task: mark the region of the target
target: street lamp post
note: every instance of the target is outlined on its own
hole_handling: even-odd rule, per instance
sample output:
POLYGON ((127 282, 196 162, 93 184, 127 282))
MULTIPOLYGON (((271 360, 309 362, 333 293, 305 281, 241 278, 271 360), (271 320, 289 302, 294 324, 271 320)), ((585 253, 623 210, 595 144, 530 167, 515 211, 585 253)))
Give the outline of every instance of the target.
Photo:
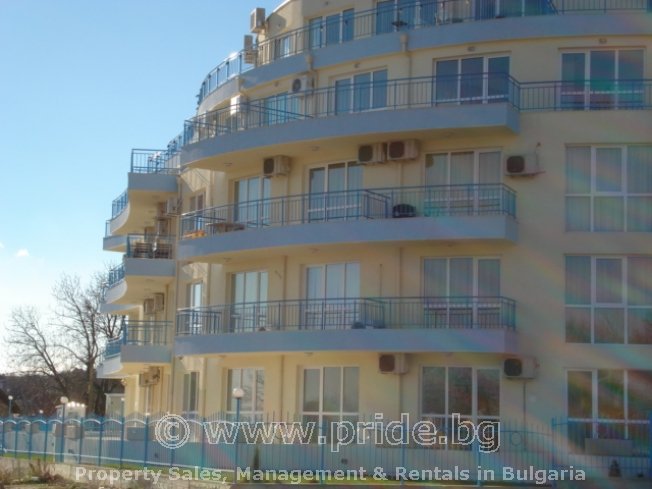
POLYGON ((236 434, 235 444, 234 471, 234 478, 233 483, 237 485, 237 472, 239 465, 239 435, 238 437, 240 426, 239 427, 240 419, 240 410, 242 398, 244 397, 245 393, 243 389, 239 387, 237 387, 232 390, 232 396, 236 401, 236 428, 235 432, 236 434))
POLYGON ((65 422, 66 410, 66 406, 70 400, 66 396, 62 396, 60 399, 62 406, 62 418, 61 422, 60 447, 60 462, 63 463, 64 459, 64 442, 65 444, 64 437, 65 422))
POLYGON ((13 417, 12 410, 13 401, 14 397, 11 395, 9 395, 8 398, 8 415, 9 417, 13 417))

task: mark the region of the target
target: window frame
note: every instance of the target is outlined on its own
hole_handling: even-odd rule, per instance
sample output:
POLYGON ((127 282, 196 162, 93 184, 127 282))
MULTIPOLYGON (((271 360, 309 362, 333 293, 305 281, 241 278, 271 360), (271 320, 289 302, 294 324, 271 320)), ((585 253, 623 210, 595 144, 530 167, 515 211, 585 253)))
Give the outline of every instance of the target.
POLYGON ((183 383, 183 392, 182 411, 185 416, 189 416, 198 415, 199 411, 200 381, 200 371, 190 371, 185 373, 184 372, 183 383), (190 405, 193 404, 191 400, 194 400, 194 406, 190 405), (193 407, 195 409, 189 409, 193 407))
POLYGON ((251 388, 251 409, 247 410, 243 409, 242 401, 240 408, 240 419, 244 421, 262 421, 265 411, 264 404, 265 382, 265 369, 261 367, 231 367, 226 370, 226 380, 225 413, 230 417, 235 418, 237 414, 237 406, 233 409, 232 406, 236 402, 232 397, 232 392, 234 388, 239 387, 247 392, 243 383, 245 371, 250 371, 253 375, 253 382, 251 388), (234 382, 232 375, 236 371, 240 372, 238 382, 234 382), (262 376, 262 392, 259 392, 258 379, 259 374, 262 376), (259 400, 262 402, 262 408, 258 409, 259 400), (262 399, 258 396, 262 393, 262 399))
POLYGON ((496 53, 433 59, 433 74, 432 101, 433 105, 454 105, 499 103, 507 102, 509 98, 509 79, 511 75, 512 63, 511 52, 496 53), (468 89, 469 78, 481 76, 482 90, 481 95, 463 96, 462 90, 468 89), (482 59, 482 71, 478 73, 463 73, 463 63, 466 61, 482 59), (507 82, 504 93, 490 95, 491 84, 495 80, 505 76, 507 82), (440 98, 440 87, 450 87, 451 82, 446 82, 445 78, 454 78, 455 97, 451 98, 440 98), (508 67, 507 73, 495 71, 490 71, 489 67, 492 60, 506 59, 508 67), (455 75, 439 74, 438 63, 456 62, 456 71, 455 75))
POLYGON ((333 98, 333 114, 338 115, 382 110, 386 110, 389 104, 389 93, 388 89, 389 81, 389 71, 387 67, 382 67, 371 70, 367 70, 333 78, 332 85, 334 89, 333 98), (355 80, 368 75, 371 79, 367 82, 361 82, 355 80), (368 97, 364 96, 368 90, 368 97), (380 76, 380 80, 375 79, 380 76))
MULTIPOLYGON (((351 418, 359 419, 360 415, 360 367, 356 365, 322 365, 320 366, 306 366, 301 369, 301 386, 300 390, 301 394, 298 398, 300 404, 298 412, 300 413, 302 421, 305 422, 307 416, 318 418, 317 434, 325 424, 324 417, 338 417, 337 421, 341 422, 346 418, 353 419, 351 418), (339 411, 328 411, 324 410, 324 401, 325 397, 324 388, 324 374, 326 368, 335 368, 339 370, 339 411), (315 411, 307 411, 304 409, 306 400, 305 395, 306 371, 319 371, 319 408, 315 411), (345 369, 354 369, 357 375, 356 396, 357 411, 344 411, 345 403, 344 395, 345 393, 345 369)), ((330 430, 327 429, 324 435, 328 437, 330 430)))

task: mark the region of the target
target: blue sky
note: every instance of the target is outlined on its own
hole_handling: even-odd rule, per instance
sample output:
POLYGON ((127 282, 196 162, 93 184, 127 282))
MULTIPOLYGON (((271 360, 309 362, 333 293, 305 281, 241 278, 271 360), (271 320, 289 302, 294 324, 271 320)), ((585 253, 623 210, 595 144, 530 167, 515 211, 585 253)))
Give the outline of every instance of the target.
MULTIPOLYGON (((31 304, 48 312, 53 284, 62 273, 77 274, 84 278, 120 259, 119 255, 101 251, 105 220, 110 217, 111 201, 125 189, 131 148, 161 148, 182 130, 184 119, 192 116, 197 104, 195 96, 205 75, 224 58, 242 47, 242 36, 248 32, 249 14, 255 7, 266 7, 268 14, 279 2, 272 0, 240 0, 236 2, 215 0, 0 0, 0 163, 2 187, 0 191, 0 331, 2 337, 12 307, 31 304)), ((7 352, 0 346, 0 371, 4 369, 7 352)))

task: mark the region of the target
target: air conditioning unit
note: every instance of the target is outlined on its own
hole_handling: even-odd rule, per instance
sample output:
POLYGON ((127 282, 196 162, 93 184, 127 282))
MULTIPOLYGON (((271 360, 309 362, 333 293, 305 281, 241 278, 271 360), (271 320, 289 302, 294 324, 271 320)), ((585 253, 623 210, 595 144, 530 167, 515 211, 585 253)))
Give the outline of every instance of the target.
POLYGON ((503 372, 505 377, 509 379, 531 379, 535 378, 538 366, 536 359, 529 357, 513 357, 504 359, 503 366, 503 372))
POLYGON ((161 374, 160 368, 156 367, 150 367, 147 371, 139 375, 139 387, 146 387, 155 385, 159 382, 161 374))
POLYGON ((256 49, 254 44, 254 40, 252 35, 244 35, 244 45, 243 49, 244 55, 244 62, 247 64, 256 64, 256 49))
POLYGON ((539 170, 538 156, 535 154, 525 154, 523 155, 515 155, 507 156, 505 160, 505 174, 511 176, 532 176, 542 172, 539 170))
POLYGON ((419 155, 419 146, 418 141, 414 139, 408 140, 392 141, 387 144, 387 161, 407 160, 416 159, 419 155))
POLYGON ((153 298, 154 302, 154 311, 156 312, 160 312, 164 310, 165 302, 165 294, 163 293, 155 293, 153 298))
POLYGON ((358 162, 361 164, 375 164, 384 163, 386 160, 386 144, 382 143, 374 143, 376 144, 361 145, 358 149, 358 162))
POLYGON ((277 156, 265 158, 263 161, 263 173, 265 177, 269 177, 282 176, 288 175, 290 171, 290 159, 288 156, 278 155, 277 156))
POLYGON ((265 28, 265 23, 266 13, 265 8, 256 8, 251 12, 250 19, 250 31, 255 34, 262 32, 265 28))
POLYGON ((154 314, 156 311, 155 306, 155 302, 153 298, 148 298, 150 299, 145 299, 143 303, 144 314, 154 314))
POLYGON ((166 200, 166 215, 169 216, 175 216, 179 214, 180 212, 180 202, 178 198, 176 197, 172 197, 166 200))
POLYGON ((408 372, 408 368, 406 354, 402 353, 394 353, 392 354, 380 354, 378 358, 378 368, 380 373, 385 374, 404 374, 408 372))
POLYGON ((293 79, 290 87, 290 91, 295 94, 298 93, 313 89, 314 87, 314 78, 310 75, 304 75, 293 79))
POLYGON ((160 236, 165 236, 169 234, 170 222, 170 218, 165 218, 157 217, 155 221, 155 233, 160 236))
POLYGON ((230 105, 230 115, 235 115, 246 111, 249 100, 245 95, 240 94, 231 98, 230 105))

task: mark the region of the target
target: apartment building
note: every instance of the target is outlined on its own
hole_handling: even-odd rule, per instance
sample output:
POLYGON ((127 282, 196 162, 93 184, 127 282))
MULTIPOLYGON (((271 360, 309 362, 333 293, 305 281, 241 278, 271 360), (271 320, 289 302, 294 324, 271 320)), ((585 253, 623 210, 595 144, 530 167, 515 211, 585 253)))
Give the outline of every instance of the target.
POLYGON ((568 418, 579 446, 592 439, 631 440, 634 445, 648 444, 646 420, 652 404, 652 7, 647 0, 286 0, 272 12, 253 11, 242 50, 211 71, 200 86, 196 114, 165 150, 133 150, 127 190, 114 201, 103 249, 125 254, 121 265, 110 273, 103 310, 127 317, 124 337, 108 345, 98 375, 124 379, 126 412, 172 412, 200 417, 235 413, 234 386, 245 389, 240 414, 248 420, 280 416, 315 421, 354 420, 377 413, 396 420, 402 412, 450 430, 453 412, 473 421, 512 420, 549 424, 552 417, 568 418))

